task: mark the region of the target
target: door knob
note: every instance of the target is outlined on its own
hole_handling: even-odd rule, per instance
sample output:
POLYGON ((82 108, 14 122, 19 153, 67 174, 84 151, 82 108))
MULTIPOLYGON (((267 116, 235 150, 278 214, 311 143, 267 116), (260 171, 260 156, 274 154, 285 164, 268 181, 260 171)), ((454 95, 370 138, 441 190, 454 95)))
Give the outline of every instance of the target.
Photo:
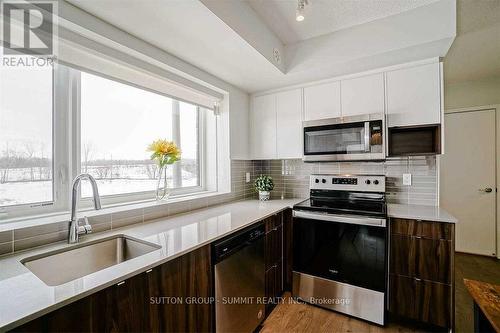
POLYGON ((479 189, 480 192, 491 193, 493 191, 492 188, 487 188, 483 189, 479 189))

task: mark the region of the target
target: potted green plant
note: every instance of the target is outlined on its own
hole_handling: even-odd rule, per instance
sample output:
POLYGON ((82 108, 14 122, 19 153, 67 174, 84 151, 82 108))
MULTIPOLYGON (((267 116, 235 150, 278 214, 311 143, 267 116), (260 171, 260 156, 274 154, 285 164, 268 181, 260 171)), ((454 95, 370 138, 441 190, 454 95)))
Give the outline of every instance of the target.
POLYGON ((264 201, 266 201, 270 199, 270 191, 274 189, 274 185, 272 177, 264 175, 259 175, 256 179, 254 183, 254 185, 257 192, 258 190, 259 196, 259 200, 264 201))

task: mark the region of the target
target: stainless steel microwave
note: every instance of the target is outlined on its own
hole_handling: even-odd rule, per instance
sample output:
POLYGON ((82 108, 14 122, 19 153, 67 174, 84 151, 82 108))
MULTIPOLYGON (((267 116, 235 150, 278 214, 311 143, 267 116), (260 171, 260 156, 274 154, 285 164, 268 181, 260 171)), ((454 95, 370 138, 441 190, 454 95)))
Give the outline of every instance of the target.
POLYGON ((303 160, 307 162, 330 161, 352 161, 375 160, 385 160, 383 124, 384 114, 368 114, 370 115, 355 116, 334 118, 310 121, 303 121, 303 132, 304 148, 303 160))

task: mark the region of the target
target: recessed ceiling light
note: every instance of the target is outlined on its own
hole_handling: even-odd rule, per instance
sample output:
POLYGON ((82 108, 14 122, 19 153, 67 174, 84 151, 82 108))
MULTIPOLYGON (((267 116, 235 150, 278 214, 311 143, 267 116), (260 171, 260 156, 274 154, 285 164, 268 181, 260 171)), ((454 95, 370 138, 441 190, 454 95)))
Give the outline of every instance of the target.
POLYGON ((300 22, 304 20, 305 19, 304 12, 305 5, 307 4, 307 0, 298 0, 296 12, 296 21, 300 22))

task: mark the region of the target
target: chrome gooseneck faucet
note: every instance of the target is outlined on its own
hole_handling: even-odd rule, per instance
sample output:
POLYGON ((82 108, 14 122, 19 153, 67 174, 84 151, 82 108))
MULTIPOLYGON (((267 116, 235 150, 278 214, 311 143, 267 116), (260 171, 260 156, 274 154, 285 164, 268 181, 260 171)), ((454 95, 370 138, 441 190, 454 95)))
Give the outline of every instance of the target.
POLYGON ((71 244, 79 242, 79 234, 88 234, 92 232, 92 228, 88 221, 87 216, 79 219, 76 218, 77 209, 78 193, 79 186, 82 179, 88 179, 90 182, 92 187, 93 195, 94 206, 96 210, 101 209, 100 196, 99 196, 97 184, 94 178, 89 174, 79 174, 73 181, 72 187, 71 202, 71 219, 69 223, 68 243, 71 244), (84 222, 84 225, 80 226, 80 222, 84 222))

